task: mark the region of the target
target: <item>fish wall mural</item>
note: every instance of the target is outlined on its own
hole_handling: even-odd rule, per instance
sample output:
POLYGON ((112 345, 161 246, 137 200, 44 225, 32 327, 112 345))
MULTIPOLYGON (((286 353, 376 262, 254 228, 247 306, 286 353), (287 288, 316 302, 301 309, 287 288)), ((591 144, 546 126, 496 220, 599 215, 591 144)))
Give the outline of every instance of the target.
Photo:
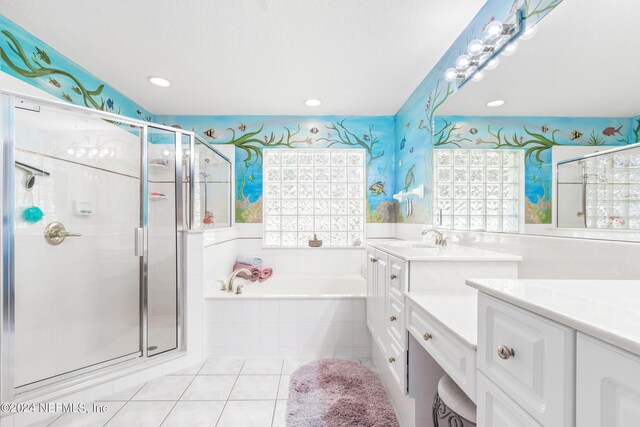
POLYGON ((437 129, 435 125, 435 120, 439 107, 443 105, 449 97, 455 96, 456 89, 455 85, 444 80, 444 71, 455 63, 455 59, 467 50, 468 43, 482 33, 487 24, 495 19, 503 22, 519 8, 523 7, 528 21, 532 26, 553 10, 563 0, 487 0, 483 7, 443 56, 409 97, 395 116, 396 162, 395 185, 398 189, 403 188, 408 174, 411 169, 417 184, 424 183, 426 188, 424 199, 414 201, 414 209, 408 214, 406 210, 402 210, 398 222, 424 223, 432 223, 433 187, 432 164, 433 151, 438 141, 437 129), (411 168, 415 163, 415 169, 411 168))
POLYGON ((201 135, 212 145, 231 145, 235 147, 236 223, 262 223, 262 150, 266 148, 283 149, 310 148, 319 149, 362 149, 366 151, 367 187, 367 223, 395 222, 398 216, 398 203, 391 197, 394 193, 394 118, 389 116, 169 116, 158 116, 157 120, 169 125, 178 125, 185 129, 193 130, 201 135))
POLYGON ((556 146, 617 146, 640 142, 640 117, 626 118, 552 117, 496 116, 438 116, 434 118, 433 144, 434 148, 463 149, 516 149, 523 150, 525 154, 525 224, 550 224, 552 220, 552 148, 556 146))
POLYGON ((73 104, 118 114, 147 121, 153 121, 153 115, 130 99, 106 84, 41 40, 31 34, 2 15, 0 15, 0 71, 26 82, 60 99, 73 104))

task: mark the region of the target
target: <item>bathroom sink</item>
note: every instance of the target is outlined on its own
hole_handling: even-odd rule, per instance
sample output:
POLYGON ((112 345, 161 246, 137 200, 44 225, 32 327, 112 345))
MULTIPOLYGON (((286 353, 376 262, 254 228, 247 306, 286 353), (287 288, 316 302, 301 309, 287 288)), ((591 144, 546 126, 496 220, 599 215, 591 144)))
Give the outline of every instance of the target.
POLYGON ((400 248, 428 249, 436 248, 437 246, 432 243, 421 241, 399 241, 397 242, 388 243, 386 246, 400 248))

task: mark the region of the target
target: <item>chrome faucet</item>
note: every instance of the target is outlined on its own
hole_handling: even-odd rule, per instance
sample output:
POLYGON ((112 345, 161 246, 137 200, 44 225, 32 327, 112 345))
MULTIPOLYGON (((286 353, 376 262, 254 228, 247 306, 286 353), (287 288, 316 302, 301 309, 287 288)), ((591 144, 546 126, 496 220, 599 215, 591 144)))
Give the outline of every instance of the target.
POLYGON ((234 290, 234 281, 237 275, 241 273, 246 273, 249 277, 253 274, 252 273, 249 269, 245 268, 240 268, 238 269, 233 271, 228 281, 227 288, 226 290, 229 292, 233 292, 234 290))
POLYGON ((432 233, 435 235, 435 242, 436 246, 447 246, 447 240, 445 236, 439 231, 435 229, 431 228, 432 229, 426 229, 421 232, 422 236, 427 236, 432 233))

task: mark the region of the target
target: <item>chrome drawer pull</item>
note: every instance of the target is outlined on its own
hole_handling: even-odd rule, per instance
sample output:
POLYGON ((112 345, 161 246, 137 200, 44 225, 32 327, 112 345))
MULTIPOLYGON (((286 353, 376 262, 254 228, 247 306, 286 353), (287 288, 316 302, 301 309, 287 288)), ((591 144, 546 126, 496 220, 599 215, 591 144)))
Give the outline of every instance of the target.
POLYGON ((397 275, 393 274, 391 274, 390 277, 391 280, 393 280, 397 278, 397 275))
POLYGON ((388 363, 393 363, 395 362, 395 358, 393 357, 389 357, 388 361, 390 362, 388 363))
POLYGON ((515 353, 513 349, 505 346, 504 345, 500 345, 497 350, 498 355, 501 359, 505 360, 515 356, 515 353))
POLYGON ((430 340, 432 337, 432 335, 430 333, 426 332, 423 335, 423 339, 426 341, 430 340))
POLYGON ((395 315, 391 315, 390 317, 390 321, 392 321, 392 322, 396 320, 397 319, 395 315))

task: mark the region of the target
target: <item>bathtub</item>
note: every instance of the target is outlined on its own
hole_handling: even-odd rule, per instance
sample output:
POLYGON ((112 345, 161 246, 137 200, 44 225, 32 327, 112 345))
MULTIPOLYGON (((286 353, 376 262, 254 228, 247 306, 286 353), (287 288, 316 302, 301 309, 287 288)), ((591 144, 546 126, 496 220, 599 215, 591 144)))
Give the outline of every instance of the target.
POLYGON ((309 275, 292 274, 288 275, 275 275, 263 282, 253 282, 240 278, 234 279, 234 286, 242 285, 242 293, 238 294, 220 290, 220 284, 212 285, 207 297, 212 299, 221 298, 268 298, 284 299, 289 298, 318 299, 329 298, 362 298, 366 296, 366 279, 359 275, 309 275))
POLYGON ((237 294, 219 290, 219 284, 207 284, 204 305, 204 316, 205 356, 213 357, 371 357, 371 337, 366 325, 366 280, 358 275, 295 275, 277 274, 263 283, 237 279, 234 284, 243 284, 242 294, 237 294))

